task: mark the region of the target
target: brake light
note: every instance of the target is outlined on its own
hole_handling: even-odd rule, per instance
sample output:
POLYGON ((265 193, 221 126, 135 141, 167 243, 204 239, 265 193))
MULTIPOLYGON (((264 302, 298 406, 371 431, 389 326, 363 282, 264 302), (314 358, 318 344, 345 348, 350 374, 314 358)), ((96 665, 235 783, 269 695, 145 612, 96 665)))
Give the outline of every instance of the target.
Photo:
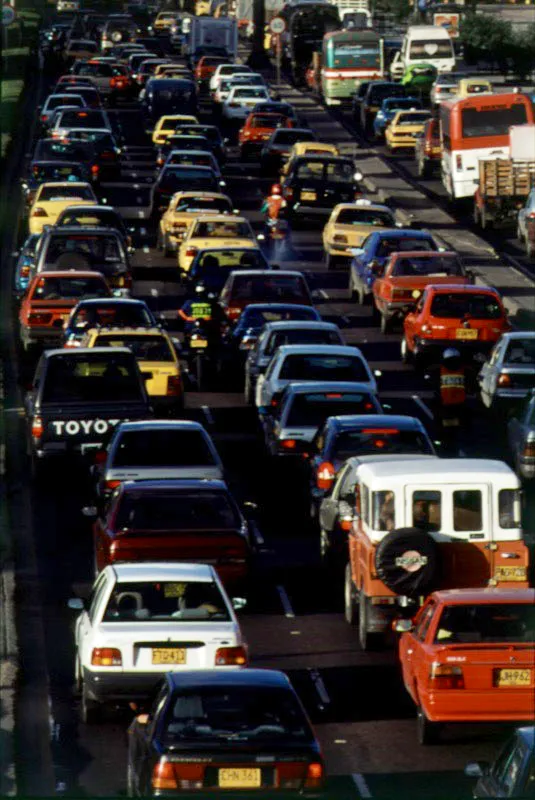
POLYGON ((113 76, 110 80, 110 84, 109 84, 111 88, 122 88, 125 86, 125 82, 124 78, 114 77, 113 76))
POLYGON ((277 766, 278 787, 282 789, 300 789, 303 775, 305 771, 305 764, 299 763, 282 763, 277 766))
POLYGON ((152 776, 152 788, 156 790, 177 789, 178 787, 173 764, 163 760, 154 765, 152 776))
POLYGON ((431 666, 429 676, 430 683, 432 688, 443 689, 464 689, 464 678, 461 666, 446 665, 435 662, 431 666))
POLYGON ((285 187, 283 190, 284 196, 288 199, 292 199, 294 195, 294 193, 293 188, 289 187, 285 187))
POLYGON ((163 157, 158 157, 157 160, 157 164, 158 166, 162 166, 164 164, 164 160, 163 157))
POLYGON ((36 207, 32 212, 32 217, 47 217, 48 215, 46 211, 46 210, 41 207, 36 207))
POLYGON ((233 321, 239 317, 241 313, 242 309, 238 307, 228 307, 226 311, 228 318, 233 321))
POLYGON ((399 434, 399 429, 383 428, 369 428, 367 429, 363 429, 362 432, 365 435, 394 435, 399 434))
POLYGON ((329 462, 324 462, 318 467, 316 482, 317 488, 324 490, 327 490, 331 488, 335 477, 335 472, 333 464, 329 462))
POLYGON ((106 480, 105 484, 106 488, 107 489, 111 491, 120 486, 121 482, 120 480, 106 480))
POLYGON ((91 171, 92 175, 96 175, 98 174, 100 169, 98 165, 92 165, 91 167, 91 171))
POLYGON ((33 418, 31 432, 33 440, 37 440, 42 437, 44 430, 42 420, 40 416, 37 416, 33 418))
MULTIPOLYGON (((285 439, 280 442, 282 448, 285 449, 289 450, 293 450, 296 448, 297 444, 296 440, 290 439, 285 439)), ((272 404, 273 406, 273 402, 272 400, 272 404)))
POLYGON ((352 528, 353 519, 352 515, 344 515, 339 517, 339 524, 341 529, 346 532, 350 532, 352 528))
POLYGON ((246 649, 242 646, 236 646, 234 647, 228 647, 218 648, 215 657, 215 666, 245 666, 248 661, 246 649))
POLYGON ((497 382, 499 387, 507 387, 511 386, 512 381, 510 375, 506 374, 501 374, 499 377, 497 382))
POLYGON ((122 655, 120 650, 116 648, 93 648, 91 660, 91 664, 95 666, 102 666, 106 667, 113 666, 122 666, 122 655))
POLYGON ((181 381, 180 376, 176 375, 168 376, 167 383, 167 390, 166 392, 167 396, 180 396, 182 393, 182 385, 181 381))
POLYGON ((535 441, 531 441, 526 443, 525 448, 524 446, 523 456, 527 458, 535 458, 535 441))
MULTIPOLYGON (((42 114, 40 118, 42 122, 46 122, 48 118, 46 114, 42 114)), ((37 174, 37 173, 34 169, 35 174, 37 174)))
POLYGON ((457 154, 456 157, 456 170, 458 171, 462 171, 462 156, 459 154, 457 154))
POLYGON ((186 257, 194 258, 198 251, 198 248, 194 247, 191 247, 187 249, 185 253, 186 257))
POLYGON ((197 789, 202 789, 203 785, 204 771, 206 767, 202 764, 184 764, 176 763, 173 765, 178 784, 178 788, 186 790, 197 789))
POLYGON ((307 788, 318 788, 322 785, 323 779, 323 764, 314 762, 309 764, 307 768, 307 772, 304 785, 307 788))

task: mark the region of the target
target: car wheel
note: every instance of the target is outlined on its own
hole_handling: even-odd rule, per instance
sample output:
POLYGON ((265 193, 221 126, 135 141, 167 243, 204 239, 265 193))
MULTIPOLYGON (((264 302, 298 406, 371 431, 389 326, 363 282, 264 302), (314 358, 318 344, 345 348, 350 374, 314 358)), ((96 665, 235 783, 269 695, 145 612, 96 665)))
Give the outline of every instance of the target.
POLYGON ((87 688, 82 679, 81 684, 80 718, 82 722, 87 725, 93 725, 99 723, 101 716, 101 708, 99 704, 87 697, 87 688))
POLYGON ((169 248, 168 243, 168 239, 166 235, 164 235, 163 246, 163 253, 164 257, 169 257, 173 254, 171 249, 169 248))
POLYGON ((403 336, 400 347, 401 353, 401 357, 402 363, 406 364, 410 364, 412 361, 412 354, 409 349, 407 341, 405 336, 403 336))
POLYGON ((368 632, 369 620, 369 598, 361 594, 358 612, 359 610, 359 628, 358 635, 360 648, 365 652, 377 648, 380 638, 377 634, 368 632))
POLYGON ((344 592, 344 614, 346 622, 350 625, 355 625, 357 621, 357 607, 354 584, 353 583, 351 571, 351 564, 348 562, 345 569, 344 592))
POLYGON ((324 563, 329 560, 331 552, 331 544, 328 533, 322 528, 320 528, 320 557, 324 563))
POLYGON ((387 316, 386 314, 381 314, 380 323, 380 327, 381 333, 386 334, 392 331, 392 318, 387 316))
POLYGON ((417 712, 417 733, 418 743, 421 745, 431 745, 435 744, 439 741, 440 733, 440 724, 429 721, 421 707, 418 705, 417 712))
POLYGON ((327 251, 325 255, 325 259, 326 269, 329 270, 333 270, 335 267, 335 257, 330 254, 327 251))

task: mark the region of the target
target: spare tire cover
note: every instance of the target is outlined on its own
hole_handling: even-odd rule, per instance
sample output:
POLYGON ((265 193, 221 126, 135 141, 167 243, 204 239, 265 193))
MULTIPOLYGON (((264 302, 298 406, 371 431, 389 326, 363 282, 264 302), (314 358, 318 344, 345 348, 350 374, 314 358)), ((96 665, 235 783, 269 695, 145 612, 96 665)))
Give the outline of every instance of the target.
POLYGON ((388 588, 397 594, 412 597, 428 594, 437 585, 438 579, 439 557, 438 548, 436 543, 429 533, 416 528, 400 528, 388 533, 377 546, 375 554, 375 567, 378 576, 388 588))

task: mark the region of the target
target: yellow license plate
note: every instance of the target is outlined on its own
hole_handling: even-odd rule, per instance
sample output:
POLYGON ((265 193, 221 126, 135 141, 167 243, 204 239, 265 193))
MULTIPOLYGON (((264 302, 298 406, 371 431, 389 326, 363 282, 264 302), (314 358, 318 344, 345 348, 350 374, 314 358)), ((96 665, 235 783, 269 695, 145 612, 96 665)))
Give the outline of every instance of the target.
POLYGON ((497 566, 495 569, 494 579, 498 581, 509 581, 513 582, 518 581, 527 581, 527 571, 525 567, 505 566, 497 566))
POLYGON ((186 650, 182 648, 152 648, 152 663, 156 665, 167 664, 186 664, 186 650))
POLYGON ((208 341, 204 339, 192 339, 190 343, 192 348, 204 348, 208 347, 208 341))
POLYGON ((531 685, 532 677, 532 671, 529 669, 508 669, 500 669, 495 671, 495 685, 499 687, 525 687, 531 685))
POLYGON ((441 153, 441 149, 440 147, 439 147, 432 148, 432 152, 431 150, 432 155, 440 155, 441 153))
POLYGON ((462 328, 460 329, 456 329, 456 338, 462 340, 474 340, 478 338, 478 329, 462 328))
POLYGON ((220 788, 261 788, 261 769, 257 768, 223 768, 219 769, 218 780, 218 784, 220 788))
POLYGON ((301 193, 301 200, 306 201, 315 201, 317 198, 317 192, 305 191, 301 193))

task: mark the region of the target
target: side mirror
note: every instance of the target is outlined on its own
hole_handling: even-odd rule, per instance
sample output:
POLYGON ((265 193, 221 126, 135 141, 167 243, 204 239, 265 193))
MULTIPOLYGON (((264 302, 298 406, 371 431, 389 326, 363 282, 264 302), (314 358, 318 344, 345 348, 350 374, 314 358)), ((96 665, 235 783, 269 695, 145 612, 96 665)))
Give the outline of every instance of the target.
POLYGON ((413 629, 413 625, 412 620, 408 619, 398 619, 393 621, 392 626, 392 631, 399 633, 409 632, 413 629))
POLYGON ((237 611, 238 611, 242 609, 247 605, 247 601, 245 598, 235 597, 231 599, 231 601, 233 609, 237 611))
POLYGON ((98 510, 96 506, 84 506, 82 509, 82 513, 85 517, 92 518, 96 518, 98 514, 98 510))
POLYGON ((76 611, 83 611, 85 607, 84 601, 80 598, 70 598, 67 603, 69 609, 76 611))
POLYGON ((488 762, 483 761, 481 762, 470 762, 465 766, 464 773, 467 777, 476 778, 481 778, 485 776, 489 773, 490 766, 488 762))

